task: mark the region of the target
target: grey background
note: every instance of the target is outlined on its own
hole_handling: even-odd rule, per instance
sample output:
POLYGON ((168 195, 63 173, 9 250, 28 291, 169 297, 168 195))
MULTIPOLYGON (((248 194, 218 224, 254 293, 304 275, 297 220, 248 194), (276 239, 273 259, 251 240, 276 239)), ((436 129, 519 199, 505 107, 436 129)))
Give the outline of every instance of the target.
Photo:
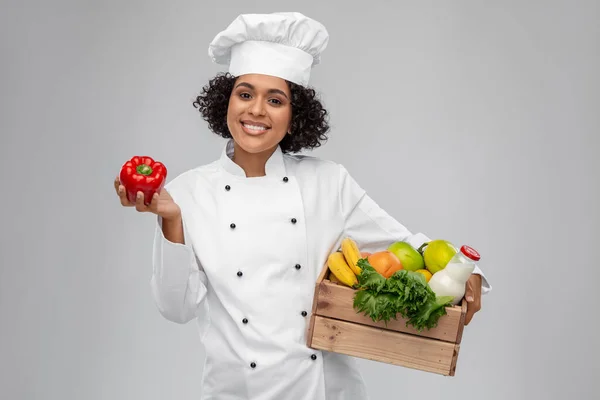
POLYGON ((3 1, 0 13, 0 109, 2 201, 0 292, 0 396, 4 399, 198 399, 202 361, 195 324, 179 325, 163 320, 153 303, 149 286, 154 217, 119 205, 111 183, 122 163, 133 154, 149 154, 167 163, 171 178, 188 169, 217 159, 224 142, 210 131, 190 102, 219 68, 206 56, 209 41, 241 12, 300 11, 324 23, 331 34, 330 44, 311 79, 331 114, 332 131, 329 142, 312 154, 342 162, 377 202, 412 230, 474 247, 482 253, 481 266, 495 287, 464 334, 456 377, 450 378, 363 360, 359 361, 373 399, 403 398, 434 399, 593 399, 599 374, 597 286, 598 270, 599 127, 600 9, 598 2, 539 1, 351 2, 281 2, 119 1, 12 1, 3 1))

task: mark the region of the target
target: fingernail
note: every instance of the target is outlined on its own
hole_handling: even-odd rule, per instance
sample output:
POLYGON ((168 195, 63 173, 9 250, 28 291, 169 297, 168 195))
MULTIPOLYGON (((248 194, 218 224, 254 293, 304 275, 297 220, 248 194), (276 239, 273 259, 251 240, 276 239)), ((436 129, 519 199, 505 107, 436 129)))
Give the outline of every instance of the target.
POLYGON ((467 296, 466 299, 468 302, 472 302, 474 300, 472 296, 467 296))

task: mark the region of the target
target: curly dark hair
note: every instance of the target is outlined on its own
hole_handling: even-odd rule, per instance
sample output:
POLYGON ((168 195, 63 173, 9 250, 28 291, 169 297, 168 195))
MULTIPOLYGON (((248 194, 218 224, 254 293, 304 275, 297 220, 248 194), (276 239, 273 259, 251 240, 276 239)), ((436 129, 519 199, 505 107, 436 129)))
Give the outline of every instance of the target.
MULTIPOLYGON (((291 125, 291 135, 286 134, 280 144, 283 153, 295 153, 305 149, 312 149, 320 146, 327 138, 326 134, 330 128, 327 120, 329 115, 319 99, 314 89, 305 87, 286 80, 291 92, 292 118, 291 125)), ((236 78, 229 73, 219 73, 204 86, 201 93, 193 103, 194 107, 198 108, 204 120, 208 122, 209 129, 224 138, 232 138, 227 125, 227 113, 230 97, 236 78)))

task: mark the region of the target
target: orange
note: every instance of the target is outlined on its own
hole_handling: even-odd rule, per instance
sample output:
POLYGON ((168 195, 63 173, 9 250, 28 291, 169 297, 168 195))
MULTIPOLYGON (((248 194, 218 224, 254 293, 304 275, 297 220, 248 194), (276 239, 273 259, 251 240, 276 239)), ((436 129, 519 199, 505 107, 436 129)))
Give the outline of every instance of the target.
POLYGON ((403 267, 400 260, 395 254, 388 250, 384 250, 382 251, 376 252, 368 256, 368 261, 371 266, 385 278, 389 278, 395 272, 399 270, 403 269, 403 267))
POLYGON ((428 283, 432 276, 432 273, 426 269, 420 269, 415 271, 415 272, 420 273, 424 276, 428 283))

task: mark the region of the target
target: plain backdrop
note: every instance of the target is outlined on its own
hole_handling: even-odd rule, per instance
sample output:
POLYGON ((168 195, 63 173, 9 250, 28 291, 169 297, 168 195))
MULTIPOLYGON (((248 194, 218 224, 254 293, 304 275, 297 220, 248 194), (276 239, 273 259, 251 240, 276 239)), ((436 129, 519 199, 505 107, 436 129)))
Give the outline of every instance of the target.
POLYGON ((163 319, 154 305, 149 287, 154 217, 121 207, 112 185, 122 163, 134 154, 148 154, 166 163, 171 179, 186 170, 216 160, 225 141, 210 132, 192 102, 201 89, 223 67, 212 64, 207 54, 208 43, 240 13, 299 11, 324 23, 332 38, 310 80, 331 115, 330 141, 310 154, 341 162, 382 207, 413 231, 475 247, 483 255, 480 265, 495 288, 463 335, 456 376, 452 378, 365 360, 359 360, 372 399, 597 399, 596 384, 599 376, 598 315, 599 176, 600 86, 600 5, 592 1, 344 1, 157 1, 3 0, 0 10, 0 175, 2 180, 0 247, 0 398, 14 400, 191 400, 199 398, 203 358, 194 322, 182 326, 163 319))

